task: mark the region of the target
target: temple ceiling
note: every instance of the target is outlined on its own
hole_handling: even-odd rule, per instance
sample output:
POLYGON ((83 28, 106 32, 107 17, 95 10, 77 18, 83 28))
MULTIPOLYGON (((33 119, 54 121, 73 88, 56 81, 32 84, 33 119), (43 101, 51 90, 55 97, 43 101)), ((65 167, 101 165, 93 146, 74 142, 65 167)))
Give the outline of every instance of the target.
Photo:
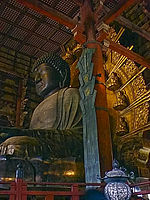
MULTIPOLYGON (((65 19, 77 21, 79 18, 79 7, 76 3, 76 1, 65 1, 55 0, 45 1, 47 0, 30 1, 28 0, 27 2, 31 4, 27 7, 18 0, 2 0, 0 3, 0 22, 1 26, 0 33, 0 47, 4 46, 23 53, 28 55, 32 57, 38 57, 47 52, 52 51, 56 52, 59 54, 64 54, 64 46, 73 36, 71 30, 65 26, 53 20, 44 13, 42 16, 42 11, 48 11, 55 12, 60 15, 68 18, 65 19), (32 4, 34 9, 29 8, 32 4), (40 10, 35 10, 35 7, 37 8, 40 10)), ((149 13, 145 11, 144 1, 140 1, 136 3, 136 1, 124 10, 125 11, 112 21, 132 30, 133 32, 138 34, 139 38, 138 40, 143 40, 145 43, 145 48, 141 47, 138 53, 149 59, 150 53, 144 49, 150 47, 150 36, 149 13)), ((93 0, 93 7, 97 13, 98 19, 97 25, 98 24, 103 21, 109 16, 111 11, 117 10, 118 6, 123 1, 109 0, 101 1, 93 0), (101 4, 103 4, 103 8, 101 10, 101 4)), ((21 1, 24 3, 26 1, 21 1)), ((126 45, 124 41, 124 45, 126 45)))

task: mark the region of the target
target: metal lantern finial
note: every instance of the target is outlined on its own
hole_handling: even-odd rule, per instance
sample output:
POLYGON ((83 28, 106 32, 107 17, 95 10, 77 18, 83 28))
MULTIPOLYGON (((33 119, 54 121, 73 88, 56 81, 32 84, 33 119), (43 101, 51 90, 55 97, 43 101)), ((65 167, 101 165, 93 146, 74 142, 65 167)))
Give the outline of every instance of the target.
POLYGON ((112 163, 113 170, 114 169, 118 169, 119 167, 119 163, 115 158, 112 163))
POLYGON ((108 200, 129 200, 129 199, 131 196, 131 190, 127 183, 127 181, 129 178, 129 177, 125 172, 126 170, 121 169, 123 168, 119 168, 119 164, 117 160, 114 160, 113 163, 113 167, 112 171, 107 172, 105 175, 104 179, 107 184, 104 189, 105 195, 108 200))

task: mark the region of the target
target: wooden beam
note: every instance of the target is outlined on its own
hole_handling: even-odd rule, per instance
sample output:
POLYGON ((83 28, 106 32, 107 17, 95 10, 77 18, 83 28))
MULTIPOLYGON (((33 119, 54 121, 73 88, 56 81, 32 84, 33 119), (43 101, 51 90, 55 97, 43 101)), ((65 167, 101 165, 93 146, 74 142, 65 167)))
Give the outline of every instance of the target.
POLYGON ((116 18, 115 21, 116 21, 123 26, 124 26, 130 29, 134 32, 135 32, 146 39, 150 41, 150 34, 146 31, 144 30, 140 27, 134 24, 127 19, 122 16, 120 16, 116 18))
POLYGON ((58 12, 58 11, 43 4, 39 1, 35 0, 15 0, 22 4, 29 8, 30 8, 47 17, 50 18, 55 21, 66 26, 71 29, 72 29, 76 26, 77 22, 69 17, 60 12, 58 12))
MULTIPOLYGON (((16 27, 20 29, 21 29, 29 34, 31 34, 31 33, 41 39, 47 41, 49 41, 55 44, 60 45, 62 45, 60 43, 52 40, 51 39, 41 35, 37 33, 36 32, 32 33, 32 30, 27 29, 24 27, 18 24, 15 24, 15 28, 16 27)), ((71 34, 64 30, 60 29, 57 28, 57 29, 51 25, 49 23, 48 25, 53 28, 57 31, 60 31, 62 33, 71 35, 71 34)), ((6 19, 2 17, 1 16, 1 20, 6 23, 7 23, 12 26, 13 25, 14 25, 14 23, 10 21, 9 21, 6 19)), ((46 24, 45 22, 44 24, 46 24)), ((1 32, 0 34, 2 34, 1 32)), ((19 39, 18 40, 19 42, 19 39)))
POLYGON ((148 60, 141 56, 137 54, 132 51, 129 50, 123 46, 119 44, 112 41, 108 41, 110 42, 110 44, 109 48, 114 51, 120 54, 125 56, 129 59, 140 64, 141 65, 150 69, 150 60, 148 60))
MULTIPOLYGON (((127 1, 129 0, 124 0, 122 1, 121 2, 121 3, 113 9, 111 10, 105 6, 103 4, 103 6, 105 9, 106 11, 106 9, 109 10, 107 15, 102 18, 101 20, 96 23, 97 30, 98 30, 100 25, 101 25, 101 23, 109 24, 113 21, 120 15, 121 15, 124 10, 125 10, 133 4, 141 0, 133 0, 127 1)), ((96 39, 97 39, 97 41, 101 42, 107 37, 108 33, 106 32, 104 31, 106 30, 103 30, 99 31, 99 32, 96 39)))
POLYGON ((100 31, 98 36, 97 37, 97 41, 101 42, 106 38, 108 34, 106 32, 102 31, 100 31))
POLYGON ((125 0, 121 1, 121 3, 113 9, 105 16, 100 20, 107 24, 109 24, 113 21, 120 15, 121 15, 123 11, 124 11, 129 7, 138 1, 139 0, 125 0))

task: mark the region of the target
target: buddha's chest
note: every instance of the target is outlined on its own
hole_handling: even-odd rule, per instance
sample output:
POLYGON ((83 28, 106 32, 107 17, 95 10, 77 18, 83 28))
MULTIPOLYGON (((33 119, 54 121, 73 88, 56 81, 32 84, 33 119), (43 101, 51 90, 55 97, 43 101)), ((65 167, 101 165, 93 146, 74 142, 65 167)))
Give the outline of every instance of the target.
POLYGON ((56 122, 57 110, 57 100, 56 95, 53 95, 51 98, 49 97, 41 103, 38 106, 35 110, 32 116, 31 122, 30 124, 30 128, 37 129, 43 129, 54 128, 55 120, 56 122))

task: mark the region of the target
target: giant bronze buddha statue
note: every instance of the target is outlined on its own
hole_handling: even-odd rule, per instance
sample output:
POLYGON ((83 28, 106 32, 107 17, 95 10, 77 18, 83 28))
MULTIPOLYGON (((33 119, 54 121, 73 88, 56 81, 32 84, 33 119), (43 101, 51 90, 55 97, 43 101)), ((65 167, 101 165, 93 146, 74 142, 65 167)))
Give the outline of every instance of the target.
POLYGON ((78 89, 69 87, 70 83, 70 70, 68 64, 60 57, 52 53, 48 54, 43 56, 36 61, 34 65, 33 69, 35 76, 36 91, 40 95, 44 97, 44 99, 36 108, 33 113, 31 121, 29 130, 24 129, 24 130, 11 129, 9 130, 1 129, 3 133, 11 133, 11 135, 16 135, 5 140, 0 146, 0 151, 1 155, 6 155, 8 154, 19 157, 27 157, 32 158, 40 155, 44 158, 48 159, 51 157, 66 157, 73 156, 77 157, 82 155, 82 117, 79 103, 80 99, 78 89))

